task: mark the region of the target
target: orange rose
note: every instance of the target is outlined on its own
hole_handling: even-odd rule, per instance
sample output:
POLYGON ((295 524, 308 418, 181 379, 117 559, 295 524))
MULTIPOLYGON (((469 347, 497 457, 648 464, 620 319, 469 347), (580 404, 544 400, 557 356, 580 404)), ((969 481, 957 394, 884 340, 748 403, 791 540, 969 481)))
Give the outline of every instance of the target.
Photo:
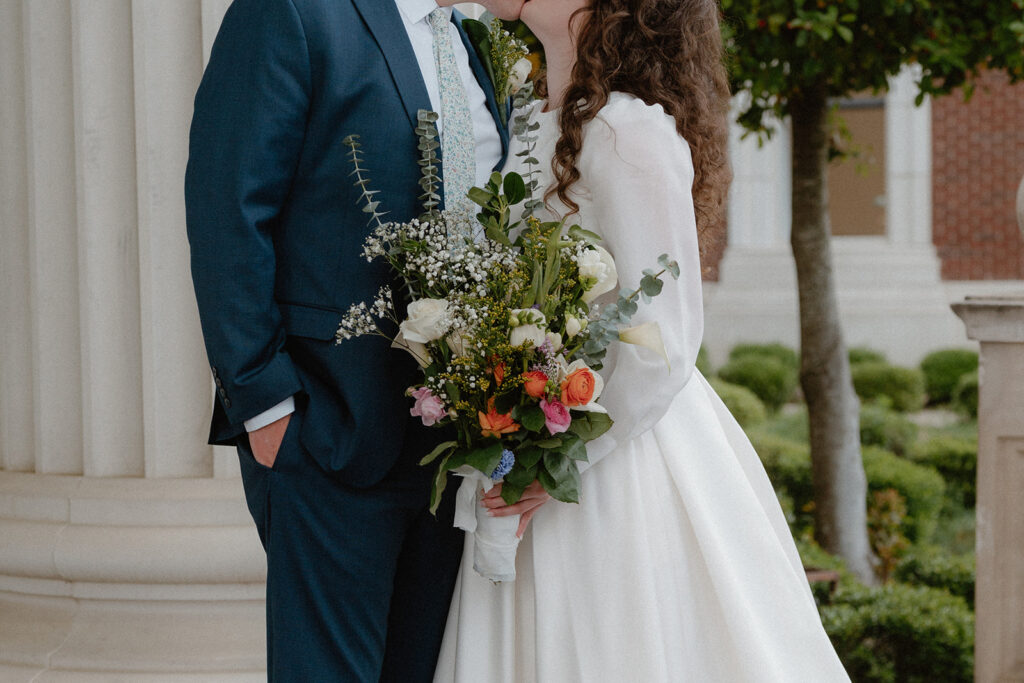
POLYGON ((587 405, 593 399, 595 388, 595 381, 593 373, 589 368, 583 367, 575 370, 568 374, 561 386, 561 402, 567 406, 571 407, 587 405))
POLYGON ((540 398, 544 396, 546 392, 546 386, 549 379, 545 373, 539 370, 524 372, 522 376, 524 380, 524 390, 526 394, 533 398, 540 398))
POLYGON ((492 370, 493 375, 497 386, 501 386, 505 375, 505 364, 502 362, 496 365, 492 370))
POLYGON ((509 414, 498 414, 494 407, 494 400, 492 397, 488 403, 488 413, 478 412, 478 417, 483 436, 493 436, 499 439, 501 435, 515 432, 520 429, 520 425, 514 422, 509 414))

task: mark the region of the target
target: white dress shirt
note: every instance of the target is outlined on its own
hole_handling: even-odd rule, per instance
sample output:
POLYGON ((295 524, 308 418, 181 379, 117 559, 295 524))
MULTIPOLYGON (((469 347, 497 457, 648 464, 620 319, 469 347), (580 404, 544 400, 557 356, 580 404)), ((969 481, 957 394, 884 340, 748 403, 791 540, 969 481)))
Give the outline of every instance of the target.
MULTIPOLYGON (((476 175, 477 185, 484 185, 501 158, 502 144, 495 122, 488 107, 486 97, 471 68, 466 48, 454 23, 449 23, 453 46, 471 112, 476 146, 476 175)), ((439 81, 433 51, 433 34, 428 17, 439 6, 435 0, 394 0, 398 8, 415 55, 430 101, 431 108, 440 115, 442 110, 439 81)), ((251 432, 270 424, 295 411, 294 397, 290 397, 268 410, 244 422, 246 431, 251 432)), ((438 118, 438 132, 443 135, 444 118, 438 118)), ((450 17, 453 9, 445 6, 444 10, 450 17)), ((411 157, 407 163, 414 164, 417 160, 411 157)))

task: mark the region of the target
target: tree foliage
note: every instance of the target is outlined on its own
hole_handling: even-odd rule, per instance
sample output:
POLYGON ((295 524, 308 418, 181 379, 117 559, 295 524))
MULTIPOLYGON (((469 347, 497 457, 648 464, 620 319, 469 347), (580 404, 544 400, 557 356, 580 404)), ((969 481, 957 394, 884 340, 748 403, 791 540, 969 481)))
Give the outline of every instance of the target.
POLYGON ((973 77, 983 68, 1005 70, 1013 81, 1024 79, 1024 0, 784 0, 722 0, 725 38, 729 47, 733 90, 751 95, 738 120, 749 131, 764 131, 770 127, 769 113, 781 118, 789 113, 790 102, 815 85, 824 84, 828 97, 841 97, 863 90, 884 91, 888 77, 897 73, 904 64, 916 63, 921 66, 920 95, 940 95, 962 86, 969 95, 973 77))

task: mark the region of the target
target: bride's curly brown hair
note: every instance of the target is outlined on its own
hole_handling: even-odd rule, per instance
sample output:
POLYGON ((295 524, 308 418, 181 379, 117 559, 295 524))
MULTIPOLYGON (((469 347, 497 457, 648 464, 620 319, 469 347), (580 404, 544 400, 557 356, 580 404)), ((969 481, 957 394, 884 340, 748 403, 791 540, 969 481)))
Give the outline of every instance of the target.
POLYGON ((559 115, 561 132, 552 163, 555 182, 545 195, 546 200, 555 194, 574 214, 579 208, 570 195, 570 189, 581 176, 577 164, 583 141, 583 125, 597 116, 613 90, 631 94, 649 104, 660 104, 675 120, 677 131, 690 145, 695 175, 692 191, 702 256, 724 227, 726 193, 732 177, 728 159, 728 112, 729 89, 720 28, 720 10, 716 0, 590 0, 578 19, 582 22, 577 39, 576 60, 559 115))

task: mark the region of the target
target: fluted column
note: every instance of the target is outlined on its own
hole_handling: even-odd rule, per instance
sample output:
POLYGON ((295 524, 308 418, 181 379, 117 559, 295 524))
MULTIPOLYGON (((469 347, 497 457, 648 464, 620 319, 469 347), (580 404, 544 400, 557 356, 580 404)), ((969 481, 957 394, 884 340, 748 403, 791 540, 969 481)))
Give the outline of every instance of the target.
POLYGON ((82 365, 84 474, 88 476, 140 476, 144 473, 142 422, 138 253, 132 77, 131 0, 71 0, 74 79, 75 144, 82 365))
POLYGON ((22 7, 26 113, 28 222, 23 228, 29 239, 29 286, 32 294, 33 392, 35 471, 41 473, 83 473, 78 254, 76 227, 75 137, 72 78, 71 9, 67 0, 23 0, 22 7))
POLYGON ((192 101, 202 67, 201 13, 199 0, 135 0, 131 3, 134 52, 135 125, 138 191, 138 221, 141 309, 142 385, 145 432, 145 476, 150 477, 186 477, 209 476, 214 472, 211 449, 204 445, 211 406, 210 378, 200 335, 197 311, 191 288, 182 186, 188 151, 187 144, 192 101))
POLYGON ((0 3, 0 64, 7 66, 0 71, 0 133, 0 146, 6 159, 0 166, 0 238, 4 244, 0 254, 0 317, 4 324, 0 327, 0 416, 0 469, 11 471, 33 471, 35 464, 33 445, 32 321, 30 303, 29 233, 24 229, 28 222, 26 163, 25 74, 22 35, 22 9, 19 2, 0 3))

